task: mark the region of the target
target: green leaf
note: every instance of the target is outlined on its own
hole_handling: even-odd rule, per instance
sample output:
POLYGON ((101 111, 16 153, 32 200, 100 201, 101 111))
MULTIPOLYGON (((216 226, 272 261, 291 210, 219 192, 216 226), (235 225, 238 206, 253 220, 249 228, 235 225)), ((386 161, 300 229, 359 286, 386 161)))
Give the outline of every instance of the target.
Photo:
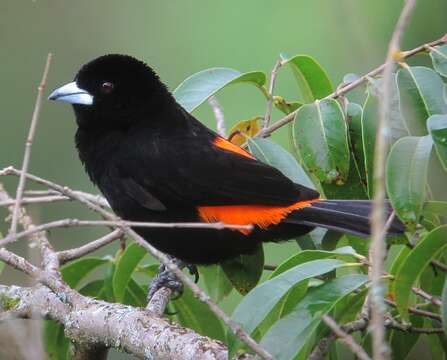
POLYGON ((177 101, 186 111, 191 112, 195 110, 199 106, 210 97, 225 87, 232 84, 245 83, 252 84, 260 88, 265 84, 266 77, 264 73, 259 71, 243 73, 233 69, 227 68, 210 68, 194 74, 186 79, 174 90, 173 94, 177 101))
POLYGON ((100 299, 105 300, 104 294, 105 288, 105 284, 104 280, 100 279, 101 280, 95 280, 89 283, 82 287, 79 291, 82 295, 100 299))
POLYGON ((419 241, 402 263, 395 277, 395 285, 394 286, 397 306, 398 311, 404 319, 408 321, 409 317, 408 311, 411 289, 413 285, 433 258, 447 247, 447 225, 443 225, 430 232, 419 241))
POLYGON ((158 274, 160 266, 158 263, 154 263, 156 264, 149 264, 142 266, 138 266, 136 270, 134 270, 145 275, 151 278, 155 277, 158 274))
POLYGON ((298 253, 290 257, 280 264, 272 273, 269 278, 271 279, 288 270, 300 264, 320 259, 335 258, 342 260, 355 261, 359 256, 352 247, 348 246, 338 248, 333 251, 315 250, 305 250, 298 253))
POLYGON ((65 281, 70 287, 74 288, 78 285, 81 280, 98 267, 105 264, 110 263, 109 259, 100 258, 96 257, 86 257, 76 260, 62 267, 61 272, 62 276, 65 281))
POLYGON ((427 123, 427 127, 430 134, 433 140, 438 157, 444 169, 447 171, 447 115, 433 115, 428 118, 427 123))
POLYGON ((216 302, 218 303, 230 293, 233 288, 232 283, 231 283, 220 265, 213 265, 209 266, 204 266, 199 268, 199 271, 204 282, 207 290, 208 295, 216 302))
POLYGON ((241 302, 233 313, 232 318, 243 326, 246 331, 250 333, 255 329, 270 312, 273 308, 292 287, 302 281, 307 280, 313 277, 321 275, 344 266, 348 266, 345 262, 333 259, 325 259, 323 260, 317 260, 301 264, 259 285, 243 298, 241 302))
POLYGON ((298 84, 302 98, 302 103, 309 103, 325 97, 333 92, 333 87, 326 72, 316 60, 306 55, 296 55, 296 56, 284 60, 283 65, 288 63, 291 67, 298 84))
POLYGON ((262 245, 260 245, 255 253, 247 255, 240 255, 233 259, 222 262, 221 266, 224 272, 237 291, 243 295, 247 294, 252 289, 257 285, 262 274, 264 263, 264 254, 262 245))
POLYGON ((425 198, 427 183, 427 172, 432 144, 431 136, 425 136, 423 137, 406 137, 399 140, 395 143, 390 152, 387 163, 387 188, 391 203, 397 214, 402 221, 411 228, 414 228, 418 222, 422 209, 425 198))
MULTIPOLYGON (((369 84, 361 120, 364 162, 364 167, 366 175, 367 189, 369 198, 373 198, 373 179, 374 155, 377 129, 379 114, 379 95, 381 92, 382 80, 378 79, 369 84)), ((386 139, 389 147, 401 137, 408 135, 408 131, 406 130, 400 109, 400 103, 398 93, 396 76, 392 82, 390 105, 389 122, 389 128, 386 139)))
POLYGON ((410 67, 399 70, 397 77, 401 102, 401 106, 405 121, 411 135, 416 135, 418 136, 427 134, 426 121, 431 115, 447 113, 447 105, 441 94, 442 94, 444 85, 441 78, 436 72, 429 68, 423 67, 410 67))
MULTIPOLYGON (((421 334, 418 333, 404 332, 396 330, 392 330, 390 333, 389 342, 392 349, 392 353, 396 355, 399 354, 399 359, 407 359, 408 355, 417 343, 418 340, 421 334)), ((412 326, 421 328, 424 327, 424 321, 422 317, 414 316, 410 316, 410 319, 412 326)))
POLYGON ((347 275, 332 280, 317 288, 310 290, 306 296, 296 306, 291 313, 277 322, 262 339, 261 344, 274 357, 279 360, 291 360, 298 356, 303 356, 309 349, 310 342, 321 321, 321 316, 329 312, 341 301, 352 292, 362 286, 368 281, 368 277, 364 275, 347 275))
POLYGON ((424 213, 434 214, 437 215, 447 217, 447 202, 439 201, 428 201, 424 203, 423 212, 424 213))
POLYGON ((358 173, 363 185, 366 187, 367 182, 366 175, 365 163, 364 158, 363 139, 362 132, 362 124, 363 108, 359 105, 355 103, 350 102, 347 107, 347 117, 349 130, 351 151, 351 155, 354 160, 355 165, 358 173))
POLYGON ((143 290, 143 288, 132 278, 130 278, 123 297, 122 303, 128 305, 140 307, 144 307, 147 302, 147 292, 143 290))
POLYGON ((447 45, 441 45, 443 46, 439 46, 431 48, 430 55, 433 65, 434 68, 437 72, 445 77, 447 77, 447 45))
POLYGON ((129 281, 134 271, 139 263, 147 253, 147 251, 136 243, 133 243, 126 247, 126 248, 119 258, 116 264, 115 272, 113 278, 113 290, 116 301, 121 302, 123 301, 124 295, 129 281))
POLYGON ((185 290, 181 297, 171 302, 178 313, 177 316, 181 324, 186 327, 194 330, 202 335, 208 336, 214 339, 223 340, 225 339, 225 335, 224 330, 220 321, 211 311, 208 306, 195 298, 189 288, 185 288, 185 290))
POLYGON ((294 182, 315 189, 315 186, 302 168, 291 154, 285 150, 279 145, 267 139, 259 138, 252 138, 248 140, 248 146, 249 150, 257 159, 278 169, 286 176, 294 182))
POLYGON ((49 319, 44 322, 43 339, 45 347, 46 354, 50 360, 64 360, 68 359, 68 355, 69 341, 65 336, 63 327, 58 323, 49 319))
POLYGON ((299 153, 302 160, 309 173, 315 176, 323 183, 328 183, 341 184, 345 182, 348 176, 349 170, 350 157, 347 134, 347 128, 343 112, 337 101, 333 100, 324 100, 309 104, 305 104, 298 111, 293 123, 293 140, 295 148, 299 153))

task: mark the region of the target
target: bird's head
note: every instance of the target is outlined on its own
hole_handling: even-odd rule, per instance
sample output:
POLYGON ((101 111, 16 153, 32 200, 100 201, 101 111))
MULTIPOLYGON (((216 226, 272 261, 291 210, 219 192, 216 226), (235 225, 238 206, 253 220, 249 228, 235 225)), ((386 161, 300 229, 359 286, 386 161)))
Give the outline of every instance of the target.
POLYGON ((78 125, 83 128, 101 128, 105 126, 110 128, 119 127, 127 127, 136 121, 140 121, 155 112, 166 103, 172 101, 172 97, 164 85, 153 70, 146 64, 130 56, 114 54, 110 54, 95 59, 83 66, 76 75, 74 81, 59 87, 50 94, 49 99, 71 103, 74 108, 78 125))

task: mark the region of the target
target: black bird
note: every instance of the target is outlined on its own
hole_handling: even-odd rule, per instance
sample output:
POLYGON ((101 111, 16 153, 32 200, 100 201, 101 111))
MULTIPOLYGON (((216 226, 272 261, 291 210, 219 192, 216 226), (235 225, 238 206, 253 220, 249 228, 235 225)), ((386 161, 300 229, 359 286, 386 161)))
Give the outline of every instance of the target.
MULTIPOLYGON (((229 224, 254 225, 252 230, 164 228, 134 228, 139 234, 161 251, 192 264, 212 264, 255 251, 261 242, 287 240, 308 233, 316 226, 366 237, 370 234, 369 216, 372 202, 364 200, 321 200, 318 192, 293 182, 278 170, 255 159, 250 153, 231 143, 203 125, 179 105, 153 70, 144 63, 129 56, 113 54, 100 57, 84 65, 79 71, 73 81, 55 90, 48 99, 68 102, 73 105, 78 128, 75 138, 80 158, 92 182, 97 185, 109 202, 113 210, 122 218, 131 221, 225 223, 229 224)), ((389 229, 389 234, 398 234, 404 231, 402 223, 396 218, 389 229)))

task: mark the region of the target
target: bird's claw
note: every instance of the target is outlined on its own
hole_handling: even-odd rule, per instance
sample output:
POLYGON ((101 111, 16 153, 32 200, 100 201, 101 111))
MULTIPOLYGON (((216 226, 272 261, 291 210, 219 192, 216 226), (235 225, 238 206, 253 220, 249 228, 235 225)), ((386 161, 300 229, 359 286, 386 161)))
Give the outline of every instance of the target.
MULTIPOLYGON (((172 290, 173 294, 173 298, 175 299, 181 296, 183 292, 183 283, 162 264, 159 269, 159 273, 157 275, 152 281, 150 285, 147 297, 148 302, 152 299, 153 295, 162 287, 166 287, 172 290)), ((194 278, 195 283, 197 283, 199 279, 199 273, 196 265, 188 264, 180 260, 173 258, 172 261, 177 265, 179 269, 187 268, 189 272, 194 278)))
POLYGON ((185 265, 188 270, 190 274, 190 275, 194 276, 194 282, 197 283, 198 283, 199 279, 199 274, 197 266, 192 264, 187 264, 185 265))
POLYGON ((147 297, 147 303, 151 300, 153 296, 160 288, 165 287, 171 289, 173 293, 175 298, 179 297, 183 292, 183 283, 173 274, 166 269, 164 265, 161 265, 159 272, 156 277, 154 277, 150 285, 147 297))

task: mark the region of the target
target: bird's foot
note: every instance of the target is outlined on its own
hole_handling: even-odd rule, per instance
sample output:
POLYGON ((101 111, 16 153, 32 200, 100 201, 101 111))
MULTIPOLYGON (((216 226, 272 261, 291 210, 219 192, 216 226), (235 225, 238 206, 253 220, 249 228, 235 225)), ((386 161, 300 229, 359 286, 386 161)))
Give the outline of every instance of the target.
MULTIPOLYGON (((183 292, 183 283, 172 273, 162 264, 159 269, 159 273, 157 275, 152 281, 150 285, 147 297, 148 303, 152 298, 153 296, 160 288, 165 287, 171 289, 174 296, 176 298, 181 296, 183 292)), ((180 260, 175 258, 170 259, 176 264, 179 269, 187 268, 190 274, 194 276, 195 283, 197 283, 199 278, 199 274, 196 265, 188 264, 180 260)))

